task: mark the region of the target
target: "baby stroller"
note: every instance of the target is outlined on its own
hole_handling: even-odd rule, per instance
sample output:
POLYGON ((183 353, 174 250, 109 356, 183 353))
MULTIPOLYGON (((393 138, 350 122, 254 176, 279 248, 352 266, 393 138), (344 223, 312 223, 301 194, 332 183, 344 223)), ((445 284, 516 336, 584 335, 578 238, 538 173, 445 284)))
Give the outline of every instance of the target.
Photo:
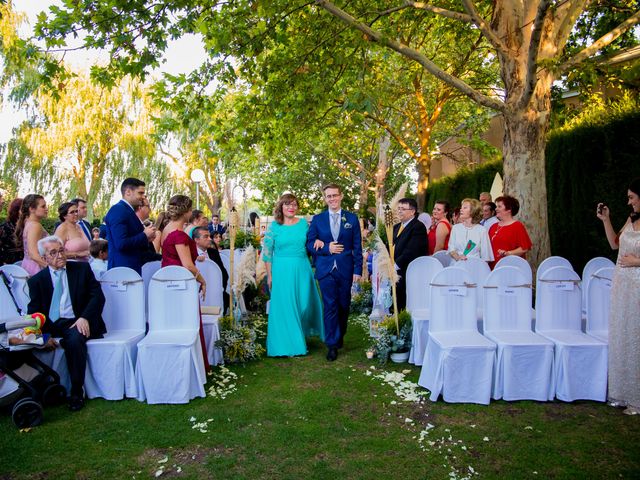
POLYGON ((17 311, 9 298, 11 295, 4 282, 0 281, 0 298, 2 305, 2 316, 4 320, 0 325, 0 407, 8 409, 11 413, 13 423, 19 428, 35 427, 43 422, 43 406, 58 405, 66 400, 66 390, 60 383, 59 375, 52 369, 35 357, 31 350, 36 345, 30 345, 26 343, 16 346, 11 346, 9 340, 9 332, 22 330, 26 328, 35 328, 39 329, 44 321, 44 316, 40 314, 18 316, 17 311), (15 313, 11 318, 7 318, 7 314, 15 313))

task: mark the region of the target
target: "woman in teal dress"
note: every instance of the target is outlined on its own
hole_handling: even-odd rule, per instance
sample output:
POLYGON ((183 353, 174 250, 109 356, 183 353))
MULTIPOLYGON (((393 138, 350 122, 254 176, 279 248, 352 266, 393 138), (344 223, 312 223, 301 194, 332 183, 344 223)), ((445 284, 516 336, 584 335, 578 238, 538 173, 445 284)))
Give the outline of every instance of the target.
POLYGON ((279 199, 274 210, 275 221, 271 224, 265 236, 262 257, 266 264, 268 281, 271 294, 267 333, 267 356, 288 356, 305 355, 307 351, 305 336, 319 336, 324 340, 321 302, 305 247, 308 225, 305 219, 296 217, 298 206, 296 197, 291 194, 285 194, 279 199))

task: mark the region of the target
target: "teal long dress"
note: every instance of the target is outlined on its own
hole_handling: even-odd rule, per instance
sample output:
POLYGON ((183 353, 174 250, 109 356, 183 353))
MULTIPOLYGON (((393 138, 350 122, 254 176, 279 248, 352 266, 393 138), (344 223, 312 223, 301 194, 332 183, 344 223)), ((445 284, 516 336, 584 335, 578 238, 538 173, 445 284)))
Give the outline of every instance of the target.
POLYGON ((321 301, 306 250, 306 240, 308 225, 304 219, 300 219, 295 225, 283 225, 272 222, 265 236, 262 257, 265 262, 271 263, 272 275, 272 284, 266 342, 268 356, 288 356, 303 355, 307 353, 306 336, 319 336, 324 341, 321 301))

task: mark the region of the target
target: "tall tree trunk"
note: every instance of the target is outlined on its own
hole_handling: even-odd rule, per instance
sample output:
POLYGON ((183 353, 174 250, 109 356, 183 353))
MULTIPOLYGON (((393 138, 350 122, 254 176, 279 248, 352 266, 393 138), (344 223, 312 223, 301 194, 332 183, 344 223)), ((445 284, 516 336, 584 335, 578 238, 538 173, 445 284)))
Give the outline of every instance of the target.
POLYGON ((379 140, 378 169, 375 176, 376 186, 376 207, 383 204, 386 190, 385 187, 385 181, 390 165, 388 154, 390 146, 391 138, 390 134, 385 131, 383 135, 379 140))
POLYGON ((424 211, 426 200, 426 192, 429 182, 429 178, 431 162, 431 158, 429 153, 425 147, 421 152, 417 166, 418 175, 417 194, 416 200, 418 205, 418 211, 424 211))

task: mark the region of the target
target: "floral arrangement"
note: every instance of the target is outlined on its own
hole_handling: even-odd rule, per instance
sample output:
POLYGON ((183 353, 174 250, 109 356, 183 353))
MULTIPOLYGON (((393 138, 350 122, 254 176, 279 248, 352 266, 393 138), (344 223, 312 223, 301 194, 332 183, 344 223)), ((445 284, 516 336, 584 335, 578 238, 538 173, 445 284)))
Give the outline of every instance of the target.
POLYGON ((367 313, 371 312, 373 305, 373 301, 372 286, 371 282, 363 282, 359 284, 360 290, 353 294, 351 301, 350 313, 355 314, 360 314, 367 313))
POLYGON ((220 339, 215 342, 215 346, 222 349, 225 362, 229 364, 238 363, 244 363, 261 358, 265 352, 264 346, 257 341, 264 338, 265 334, 262 328, 267 323, 263 316, 255 314, 244 318, 242 322, 236 322, 233 317, 229 316, 219 318, 220 335, 220 339))
MULTIPOLYGON (((238 228, 235 235, 235 248, 246 248, 250 246, 258 250, 261 246, 261 240, 260 235, 257 235, 251 232, 246 232, 238 228)), ((228 237, 222 241, 223 248, 228 249, 230 248, 230 238, 228 237)))
POLYGON ((378 327, 378 336, 372 339, 369 351, 377 355, 380 363, 385 365, 391 353, 407 352, 410 348, 412 343, 412 323, 410 314, 403 310, 398 315, 398 324, 393 316, 386 316, 378 327))

